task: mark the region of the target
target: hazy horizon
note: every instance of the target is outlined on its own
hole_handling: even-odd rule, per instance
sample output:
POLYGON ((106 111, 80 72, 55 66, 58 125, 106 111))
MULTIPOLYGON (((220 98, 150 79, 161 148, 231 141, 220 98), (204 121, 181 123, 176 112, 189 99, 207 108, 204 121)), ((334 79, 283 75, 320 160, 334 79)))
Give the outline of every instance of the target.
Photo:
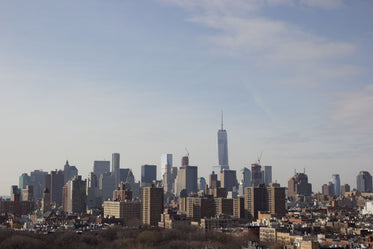
POLYGON ((111 160, 111 154, 116 152, 121 154, 121 168, 132 168, 138 182, 142 164, 156 164, 159 180, 161 153, 173 153, 175 166, 180 166, 186 147, 190 153, 190 165, 198 165, 198 175, 208 177, 212 166, 217 165, 217 132, 220 126, 220 112, 224 109, 224 127, 227 131, 229 163, 231 169, 238 170, 251 165, 263 151, 262 165, 271 165, 273 180, 286 187, 295 169, 301 172, 305 169, 314 192, 321 191, 321 185, 330 181, 333 174, 340 173, 341 183, 356 188, 356 175, 363 169, 373 174, 372 160, 373 142, 373 54, 372 1, 324 0, 242 0, 232 1, 182 0, 114 1, 90 0, 53 2, 45 0, 25 1, 3 0, 0 5, 0 107, 1 195, 9 195, 11 185, 18 185, 19 175, 38 169, 48 171, 62 168, 66 160, 77 167, 84 179, 92 169, 94 160, 111 160))

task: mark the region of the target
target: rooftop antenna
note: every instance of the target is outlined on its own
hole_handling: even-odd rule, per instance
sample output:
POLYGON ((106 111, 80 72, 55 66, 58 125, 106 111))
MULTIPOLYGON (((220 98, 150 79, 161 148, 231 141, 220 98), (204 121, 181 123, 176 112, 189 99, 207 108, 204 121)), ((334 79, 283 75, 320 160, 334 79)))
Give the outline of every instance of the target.
POLYGON ((186 147, 185 149, 187 153, 187 157, 189 157, 189 152, 186 147))
POLYGON ((221 130, 223 130, 223 109, 221 112, 221 130))
POLYGON ((304 169, 304 175, 306 172, 304 167, 304 169))

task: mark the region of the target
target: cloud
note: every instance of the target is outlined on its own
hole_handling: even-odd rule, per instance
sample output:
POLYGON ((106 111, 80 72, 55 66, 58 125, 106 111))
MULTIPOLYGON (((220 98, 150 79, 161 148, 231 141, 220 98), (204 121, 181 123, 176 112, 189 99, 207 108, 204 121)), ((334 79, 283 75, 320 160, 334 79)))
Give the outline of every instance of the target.
POLYGON ((373 133, 373 84, 370 84, 359 90, 355 91, 341 92, 336 95, 336 101, 332 104, 330 116, 331 120, 334 121, 336 126, 344 130, 349 132, 366 133, 373 133))
POLYGON ((312 7, 316 7, 324 9, 334 9, 339 8, 344 6, 344 4, 342 0, 300 0, 301 3, 308 6, 312 7))
POLYGON ((271 67, 277 70, 289 71, 291 67, 292 74, 278 81, 290 84, 316 86, 341 78, 344 73, 350 76, 355 75, 360 69, 351 65, 344 65, 342 59, 352 55, 357 51, 357 45, 347 42, 329 39, 306 30, 299 25, 279 20, 275 20, 260 15, 260 10, 264 7, 275 7, 279 5, 284 5, 298 7, 303 5, 330 9, 342 6, 343 2, 339 0, 272 0, 262 1, 252 0, 248 1, 240 0, 235 1, 219 0, 215 1, 203 0, 172 0, 161 0, 164 2, 173 4, 187 9, 192 12, 189 21, 209 28, 215 32, 202 36, 203 40, 213 45, 212 51, 229 56, 244 58, 252 62, 259 67, 271 67))

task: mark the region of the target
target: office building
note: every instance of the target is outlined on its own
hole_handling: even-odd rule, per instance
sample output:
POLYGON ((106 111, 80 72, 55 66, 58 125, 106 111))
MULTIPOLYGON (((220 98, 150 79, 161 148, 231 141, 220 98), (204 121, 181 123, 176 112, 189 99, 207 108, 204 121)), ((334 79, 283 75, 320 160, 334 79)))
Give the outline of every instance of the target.
POLYGON ((82 213, 86 213, 86 204, 87 199, 86 194, 86 180, 82 180, 81 176, 76 176, 72 179, 71 179, 64 185, 63 190, 63 208, 64 212, 69 213, 74 213, 78 214, 82 213))
POLYGON ((157 188, 153 186, 149 186, 141 188, 141 220, 143 224, 147 224, 149 225, 156 226, 161 219, 161 215, 163 212, 163 203, 164 197, 163 188, 157 188))
POLYGON ((117 188, 119 186, 120 182, 120 154, 118 153, 113 153, 112 156, 112 174, 114 178, 115 188, 117 188))
POLYGON ((251 165, 251 175, 252 173, 251 180, 251 186, 254 187, 258 187, 262 182, 262 178, 261 165, 255 163, 251 165))
POLYGON ((372 177, 369 172, 365 171, 360 171, 356 178, 357 182, 357 190, 361 192, 372 192, 372 177))
POLYGON ((88 176, 86 187, 87 201, 87 209, 89 210, 94 209, 98 209, 101 207, 102 201, 100 192, 99 187, 99 181, 97 177, 94 172, 90 172, 88 176))
POLYGON ((62 204, 62 189, 64 185, 64 181, 65 177, 64 172, 60 170, 50 171, 50 198, 52 202, 56 203, 57 207, 61 206, 62 204))
POLYGON ((329 184, 323 184, 322 187, 322 194, 328 196, 334 196, 335 194, 335 187, 333 183, 331 182, 327 183, 329 184))
POLYGON ((332 182, 334 186, 334 193, 336 196, 340 196, 341 194, 340 178, 339 174, 333 174, 332 177, 332 182))
POLYGON ((345 195, 346 192, 350 192, 350 185, 349 184, 345 184, 341 186, 341 194, 344 195, 345 195))
POLYGON ((96 161, 98 160, 94 161, 93 170, 94 175, 99 179, 102 174, 110 172, 110 161, 96 161))
POLYGON ((218 176, 213 170, 212 172, 209 176, 209 187, 211 188, 215 188, 220 187, 220 182, 218 180, 218 176))
POLYGON ((112 194, 115 189, 116 189, 114 176, 110 173, 105 173, 101 175, 99 179, 99 189, 101 194, 102 200, 103 201, 105 201, 112 198, 112 194))
POLYGON ((220 171, 221 187, 226 189, 228 191, 237 191, 237 189, 238 183, 237 185, 236 171, 234 170, 230 170, 224 169, 220 171))
POLYGON ((199 177, 198 180, 198 191, 205 191, 206 181, 204 177, 199 177))
POLYGON ((217 133, 218 143, 218 160, 219 162, 220 170, 225 169, 229 169, 228 156, 228 150, 227 133, 225 129, 223 127, 223 114, 222 112, 221 123, 221 129, 219 129, 217 133))
POLYGON ((186 166, 181 166, 179 170, 178 171, 176 181, 175 183, 176 187, 176 191, 175 195, 180 196, 180 192, 184 190, 189 194, 190 192, 197 193, 198 191, 197 181, 198 173, 198 168, 197 166, 193 166, 185 165, 186 166))
POLYGON ((162 179, 165 173, 166 173, 167 165, 171 168, 173 167, 173 155, 171 154, 165 153, 161 155, 161 175, 162 179))
POLYGON ((67 182, 68 181, 78 175, 78 169, 74 166, 70 166, 68 160, 67 160, 64 166, 64 172, 63 170, 64 176, 64 183, 62 184, 66 184, 67 182))
POLYGON ((132 195, 134 199, 139 198, 140 198, 140 181, 138 182, 135 181, 135 178, 131 169, 130 169, 128 173, 128 175, 125 182, 126 189, 128 189, 132 191, 132 195))
POLYGON ((128 176, 128 174, 130 170, 129 168, 120 168, 120 182, 124 182, 122 183, 126 182, 126 180, 128 176))
POLYGON ((33 186, 27 185, 25 189, 22 189, 22 201, 32 201, 34 200, 33 193, 33 186))
POLYGON ((251 185, 251 170, 245 167, 239 171, 238 180, 239 184, 242 184, 243 188, 250 187, 251 185))
POLYGON ((289 179, 288 184, 288 196, 289 198, 293 198, 297 195, 299 195, 310 196, 312 192, 312 186, 309 182, 308 184, 308 176, 304 173, 299 173, 295 172, 297 173, 292 177, 289 179))
POLYGON ((44 213, 50 210, 50 193, 48 188, 45 188, 43 192, 43 195, 41 205, 41 209, 42 213, 44 213))
POLYGON ((157 178, 157 174, 156 176, 157 170, 157 166, 155 165, 142 165, 141 168, 141 186, 143 187, 148 185, 146 184, 152 184, 157 178))
POLYGON ((264 179, 263 183, 267 186, 269 186, 269 185, 272 181, 272 166, 264 166, 264 179))

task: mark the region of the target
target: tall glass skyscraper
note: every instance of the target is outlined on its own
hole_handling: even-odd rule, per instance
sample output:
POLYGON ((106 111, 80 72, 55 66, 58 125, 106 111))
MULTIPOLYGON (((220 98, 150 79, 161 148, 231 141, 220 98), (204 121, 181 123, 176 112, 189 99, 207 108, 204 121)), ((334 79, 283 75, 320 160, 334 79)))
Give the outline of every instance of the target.
POLYGON ((341 194, 340 179, 340 178, 339 174, 333 174, 332 177, 332 182, 334 185, 334 192, 336 196, 340 196, 341 194))
POLYGON ((218 143, 218 157, 220 169, 229 169, 228 158, 228 152, 227 137, 227 133, 225 129, 223 127, 223 114, 222 112, 221 123, 221 129, 217 131, 218 143))
POLYGON ((167 166, 168 164, 171 169, 173 166, 173 156, 174 155, 165 153, 161 155, 161 177, 163 177, 164 173, 165 175, 167 168, 167 166))

